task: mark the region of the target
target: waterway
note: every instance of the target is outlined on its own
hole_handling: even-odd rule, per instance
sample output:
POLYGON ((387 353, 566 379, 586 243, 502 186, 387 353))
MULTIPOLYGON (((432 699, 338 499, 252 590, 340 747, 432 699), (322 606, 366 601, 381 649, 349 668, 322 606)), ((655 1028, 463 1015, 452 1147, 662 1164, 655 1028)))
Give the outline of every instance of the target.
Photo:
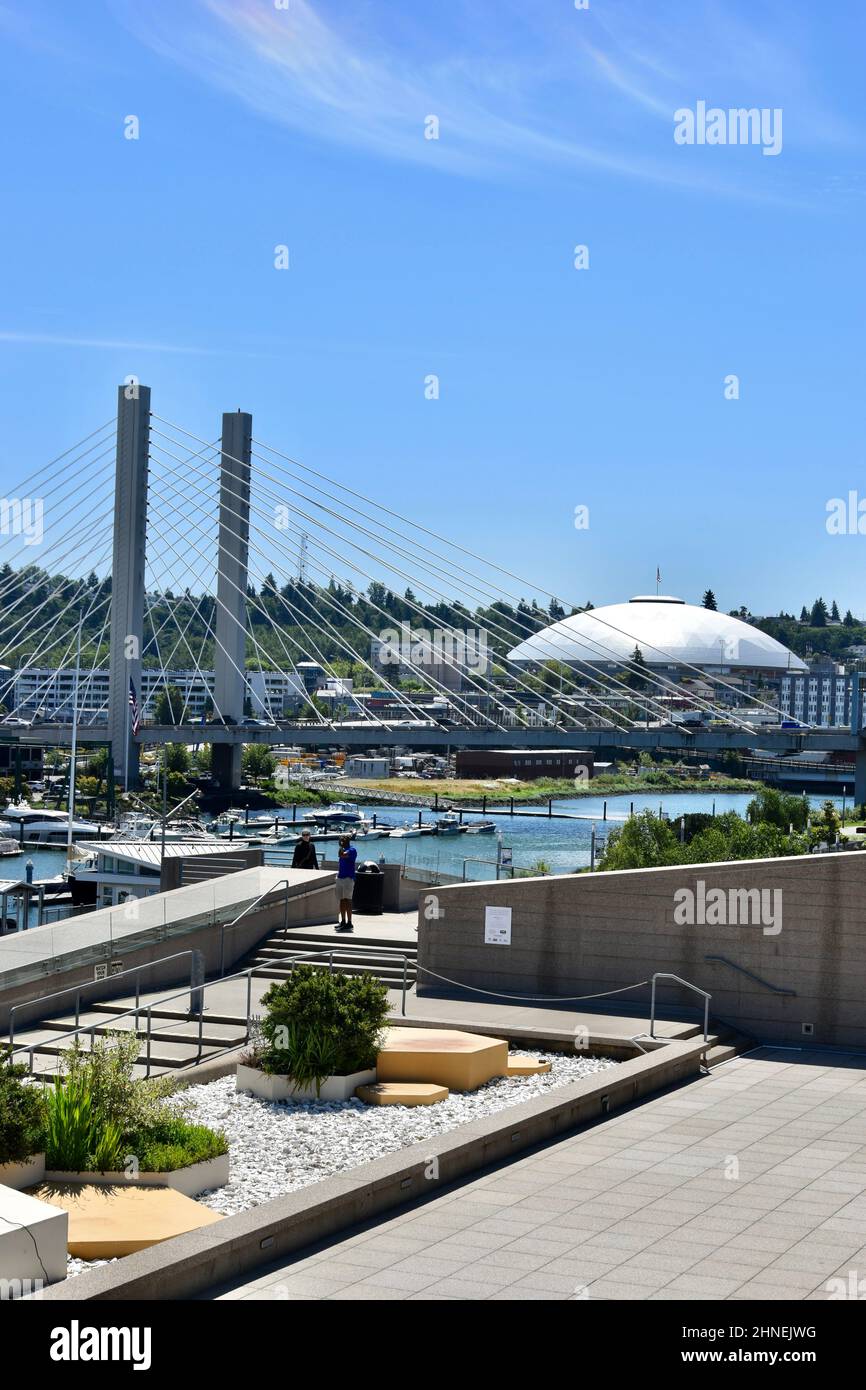
MULTIPOLYGON (((744 815, 752 793, 667 792, 656 794, 627 794, 604 797, 561 798, 553 801, 553 811, 574 813, 589 819, 573 820, 548 818, 543 807, 528 808, 524 814, 493 816, 499 833, 478 835, 423 836, 397 840, 379 839, 358 845, 360 862, 371 860, 415 866, 467 879, 488 879, 496 876, 497 842, 511 852, 514 869, 533 869, 541 860, 552 873, 569 873, 590 864, 593 827, 598 852, 611 830, 628 816, 630 809, 663 812, 672 820, 687 812, 735 811, 744 815)), ((63 871, 66 857, 65 847, 32 849, 0 860, 0 879, 24 879, 27 861, 32 859, 35 879, 51 877, 63 871)), ((437 818, 431 809, 377 803, 366 810, 381 822, 396 825, 417 822, 419 808, 425 824, 437 818)), ((817 795, 809 798, 816 808, 829 798, 841 808, 842 798, 817 795)), ((334 856, 334 842, 322 846, 327 856, 334 856)), ((464 817, 468 823, 482 818, 470 813, 464 817)), ((291 821, 291 809, 276 813, 291 821)))

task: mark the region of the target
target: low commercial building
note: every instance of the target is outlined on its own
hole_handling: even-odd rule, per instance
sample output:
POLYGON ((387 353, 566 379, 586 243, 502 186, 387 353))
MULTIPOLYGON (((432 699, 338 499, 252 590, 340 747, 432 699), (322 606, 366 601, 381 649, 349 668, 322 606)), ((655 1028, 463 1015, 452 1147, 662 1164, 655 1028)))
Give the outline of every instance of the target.
POLYGON ((390 760, 386 757, 375 757, 355 756, 346 758, 344 765, 344 769, 347 776, 352 777, 376 779, 388 778, 390 774, 390 760))
POLYGON ((595 756, 590 749, 509 749, 493 750, 461 749, 456 752, 456 772, 458 777, 513 777, 526 781, 547 778, 577 777, 592 778, 595 756))

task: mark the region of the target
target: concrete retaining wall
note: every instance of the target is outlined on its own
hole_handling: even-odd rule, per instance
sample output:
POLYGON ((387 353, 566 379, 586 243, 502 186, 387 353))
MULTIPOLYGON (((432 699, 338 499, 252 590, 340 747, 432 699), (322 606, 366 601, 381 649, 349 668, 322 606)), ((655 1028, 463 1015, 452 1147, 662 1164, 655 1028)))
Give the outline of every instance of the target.
MULTIPOLYGON (((103 960, 113 956, 121 960, 124 972, 141 965, 141 991, 185 986, 190 980, 190 958, 160 963, 167 957, 193 949, 203 955, 205 975, 211 977, 219 972, 222 924, 203 923, 186 929, 174 929, 170 937, 164 938, 157 929, 134 942, 124 941, 106 944, 103 960)), ((9 984, 0 990, 0 1034, 8 1030, 10 1009, 15 1004, 33 1001, 32 1009, 18 1009, 14 1018, 17 1031, 29 1022, 47 1016, 41 1000, 45 995, 79 985, 91 985, 84 999, 105 1001, 134 994, 135 976, 95 983, 93 952, 89 949, 78 963, 73 954, 65 959, 65 967, 39 978, 9 984)), ((270 932, 283 926, 285 918, 284 892, 277 889, 273 904, 263 903, 225 933, 225 972, 230 973, 237 962, 270 932)), ((333 878, 327 878, 318 889, 302 883, 289 894, 289 926, 333 921, 333 878)), ((62 1016, 75 1006, 73 995, 58 1002, 55 1011, 62 1016)), ((63 922, 53 930, 63 932, 63 922)))
MULTIPOLYGON (((712 993, 712 1013, 760 1039, 801 1044, 805 1036, 818 1044, 866 1047, 866 854, 843 854, 552 877, 438 888, 438 919, 419 912, 419 994, 461 993, 422 971, 432 971, 463 984, 510 994, 575 996, 619 989, 661 970, 677 974, 712 993), (778 890, 779 897, 764 900, 779 907, 778 923, 681 922, 685 905, 674 894, 685 888, 695 895, 695 915, 699 915, 702 882, 705 894, 723 888, 730 918, 729 890, 778 890), (485 944, 485 906, 512 908, 511 945, 485 944), (794 991, 794 995, 775 994, 767 985, 794 991), (723 955, 732 965, 706 959, 723 955)), ((676 986, 660 986, 660 1003, 700 1006, 697 997, 676 986)), ((599 1004, 648 1003, 647 989, 599 1004)))

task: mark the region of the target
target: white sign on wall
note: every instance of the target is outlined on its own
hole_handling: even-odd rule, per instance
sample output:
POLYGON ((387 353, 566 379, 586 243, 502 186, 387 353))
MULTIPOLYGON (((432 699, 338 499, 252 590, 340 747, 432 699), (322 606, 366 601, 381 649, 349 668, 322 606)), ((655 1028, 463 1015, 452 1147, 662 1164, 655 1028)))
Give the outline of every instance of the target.
POLYGON ((485 906, 485 914, 484 939, 486 944, 511 945, 511 936, 512 910, 511 907, 485 906))

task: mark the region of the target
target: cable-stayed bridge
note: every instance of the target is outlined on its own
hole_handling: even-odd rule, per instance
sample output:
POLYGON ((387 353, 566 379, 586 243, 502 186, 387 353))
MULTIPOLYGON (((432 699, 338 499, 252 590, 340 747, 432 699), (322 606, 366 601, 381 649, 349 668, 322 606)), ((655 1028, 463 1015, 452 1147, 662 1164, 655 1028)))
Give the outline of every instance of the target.
MULTIPOLYGON (((636 639, 630 660, 614 653, 613 639, 633 636, 597 618, 592 658, 569 670, 551 642, 548 662, 531 672, 507 656, 521 640, 542 630, 561 606, 555 595, 256 438, 250 413, 224 413, 220 437, 208 440, 152 410, 150 388, 131 381, 118 389, 117 414, 6 494, 0 543, 0 699, 6 711, 0 737, 4 742, 69 745, 74 723, 78 741, 109 746, 115 780, 134 787, 142 745, 179 742, 212 744, 214 777, 225 789, 239 785, 241 746, 253 742, 356 748, 382 746, 655 749, 711 754, 731 750, 848 752, 855 762, 855 800, 866 801, 866 747, 857 715, 851 728, 753 728, 736 710, 740 691, 723 678, 655 649, 645 657, 636 639), (672 718, 672 703, 682 692, 671 670, 714 691, 688 696, 705 720, 701 728, 686 729, 672 718), (402 626, 417 638, 401 647, 398 664, 372 661, 373 647, 402 626), (205 701, 195 720, 171 680, 180 666, 205 701), (302 676, 312 666, 341 694, 339 715, 302 676), (470 659, 472 630, 477 654, 479 625, 490 652, 489 664, 470 659), (346 671, 378 693, 376 702, 350 690, 346 671), (145 702, 143 679, 162 684, 165 699, 145 702), (20 672, 28 672, 25 707, 20 672)), ((749 702, 779 713, 767 698, 749 702)), ((861 710, 857 675, 852 709, 861 710)))

